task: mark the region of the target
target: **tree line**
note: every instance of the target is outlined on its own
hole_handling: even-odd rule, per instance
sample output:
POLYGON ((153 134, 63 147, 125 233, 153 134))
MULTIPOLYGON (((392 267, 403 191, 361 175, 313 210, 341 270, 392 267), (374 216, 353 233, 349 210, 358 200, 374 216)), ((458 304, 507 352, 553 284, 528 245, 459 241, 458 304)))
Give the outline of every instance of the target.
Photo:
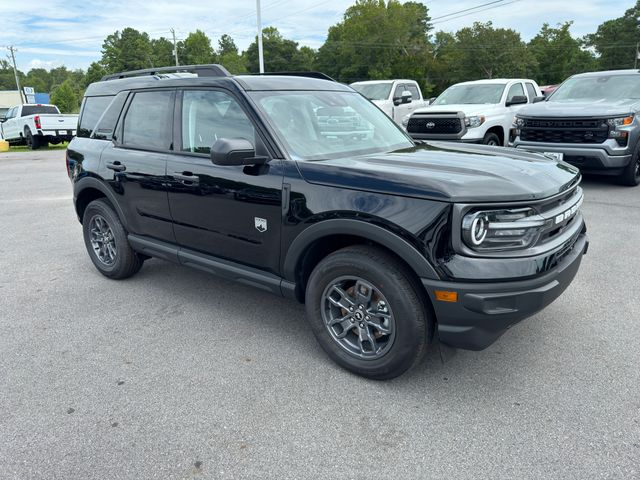
MULTIPOLYGON (((341 82, 349 83, 360 80, 392 78, 412 78, 419 82, 426 96, 437 94, 453 83, 484 78, 513 77, 533 78, 541 85, 559 83, 572 74, 586 71, 633 68, 636 62, 637 45, 640 40, 640 0, 620 17, 603 22, 595 32, 578 39, 570 34, 571 21, 552 26, 545 23, 536 36, 526 43, 514 29, 494 27, 492 23, 474 23, 455 32, 435 31, 426 5, 412 1, 401 3, 397 0, 357 0, 343 15, 342 21, 330 27, 325 43, 316 50, 283 37, 275 26, 263 29, 265 71, 321 71, 341 82)), ((86 86, 108 73, 175 65, 174 44, 166 37, 154 38, 133 28, 125 28, 106 37, 102 45, 101 58, 92 63, 87 70, 70 70, 63 66, 49 70, 35 67, 26 73, 19 72, 21 85, 34 87, 36 91, 51 93, 51 101, 59 106, 63 112, 77 112, 86 86)), ((177 53, 180 64, 221 63, 233 74, 259 72, 257 39, 241 52, 230 35, 221 35, 216 44, 202 31, 196 30, 177 43, 177 53)), ((0 89, 16 89, 13 72, 8 62, 0 59, 0 89)))

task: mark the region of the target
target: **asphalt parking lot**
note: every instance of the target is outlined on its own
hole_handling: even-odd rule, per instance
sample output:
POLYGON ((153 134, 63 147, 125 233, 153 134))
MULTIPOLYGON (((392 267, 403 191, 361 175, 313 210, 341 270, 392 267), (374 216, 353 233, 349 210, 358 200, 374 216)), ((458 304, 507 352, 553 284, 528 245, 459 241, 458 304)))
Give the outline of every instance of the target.
POLYGON ((394 381, 372 382, 340 370, 320 350, 305 322, 302 306, 260 291, 157 260, 148 261, 138 275, 127 281, 113 282, 99 275, 87 256, 73 208, 63 151, 0 154, 0 479, 146 479, 225 478, 332 479, 352 478, 435 479, 640 479, 640 254, 640 188, 621 187, 606 179, 589 178, 584 181, 591 247, 571 288, 546 310, 514 328, 484 352, 458 352, 444 365, 434 349, 422 365, 394 381))

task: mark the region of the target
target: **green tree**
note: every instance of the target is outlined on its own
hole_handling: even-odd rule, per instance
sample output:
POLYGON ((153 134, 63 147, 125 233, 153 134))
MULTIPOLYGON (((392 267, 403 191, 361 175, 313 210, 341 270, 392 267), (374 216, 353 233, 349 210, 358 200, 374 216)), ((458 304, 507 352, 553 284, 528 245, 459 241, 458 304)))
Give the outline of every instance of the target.
POLYGON ((396 0, 358 0, 355 4, 347 9, 342 21, 330 28, 326 42, 319 48, 316 64, 319 69, 341 81, 352 82, 357 80, 408 77, 417 79, 425 88, 426 84, 427 62, 430 50, 429 35, 431 29, 427 6, 416 2, 407 2, 403 4, 396 0))
POLYGON ((246 57, 240 54, 233 38, 226 34, 221 36, 218 42, 218 49, 217 54, 219 63, 225 67, 228 71, 234 74, 241 74, 247 72, 246 57))
POLYGON ((85 77, 84 84, 85 89, 90 83, 98 82, 103 76, 107 74, 107 72, 104 66, 98 62, 92 62, 88 68, 85 77))
POLYGON ((208 64, 216 62, 216 55, 209 38, 202 30, 197 30, 189 34, 185 40, 178 43, 178 50, 179 62, 183 65, 187 65, 208 64))
POLYGON ((109 73, 153 67, 151 43, 148 34, 132 28, 124 28, 121 33, 118 31, 106 37, 102 47, 102 58, 100 62, 109 73))
MULTIPOLYGON (((13 68, 9 62, 3 59, 0 59, 0 89, 5 90, 16 90, 16 85, 14 73, 13 68)), ((20 80, 22 87, 25 75, 20 71, 18 69, 18 76, 20 80)))
POLYGON ((151 58, 154 67, 159 67, 175 65, 175 60, 173 50, 173 43, 163 36, 157 39, 151 39, 151 58))
POLYGON ((542 85, 559 83, 573 74, 591 70, 595 68, 595 58, 593 54, 583 48, 581 41, 572 37, 569 30, 573 22, 569 21, 552 28, 546 22, 540 31, 528 44, 528 49, 535 59, 537 65, 532 76, 542 85))
MULTIPOLYGON (((265 71, 269 72, 284 71, 306 71, 310 70, 308 51, 300 52, 297 42, 283 38, 276 27, 268 27, 263 29, 263 44, 265 71)), ((257 43, 257 39, 250 44, 245 53, 246 57, 248 71, 255 73, 259 72, 259 64, 257 43)))
POLYGON ((33 87, 36 92, 50 92, 51 82, 51 75, 46 69, 42 68, 33 68, 27 72, 27 75, 25 76, 24 83, 20 86, 33 87))
POLYGON ((633 68, 636 61, 636 47, 640 39, 640 0, 638 0, 635 6, 627 10, 622 17, 606 21, 599 26, 596 32, 585 37, 585 43, 596 50, 599 56, 598 63, 600 69, 605 70, 633 68))
POLYGON ((51 93, 51 102, 58 106, 58 107, 62 113, 76 113, 79 109, 78 95, 70 79, 67 79, 59 85, 54 88, 51 93))

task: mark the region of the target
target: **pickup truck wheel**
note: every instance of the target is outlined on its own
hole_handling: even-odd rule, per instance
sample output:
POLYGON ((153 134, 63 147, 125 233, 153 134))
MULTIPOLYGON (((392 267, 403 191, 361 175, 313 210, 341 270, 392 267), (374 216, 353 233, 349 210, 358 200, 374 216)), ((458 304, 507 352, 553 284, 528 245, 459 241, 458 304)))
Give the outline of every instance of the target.
POLYGON ((93 200, 86 208, 83 217, 83 233, 86 248, 93 263, 100 273, 110 278, 117 279, 125 279, 137 273, 142 266, 143 260, 131 247, 128 241, 126 232, 113 208, 104 199, 93 200))
POLYGON ((640 141, 634 150, 634 154, 631 161, 620 176, 620 180, 623 185, 632 186, 636 186, 640 184, 640 141))
POLYGON ((38 137, 37 136, 33 136, 30 130, 26 128, 25 133, 25 137, 26 143, 29 149, 34 150, 40 148, 40 142, 38 137))
POLYGON ((314 334, 321 346, 334 361, 344 368, 356 374, 375 379, 387 379, 399 376, 419 361, 424 355, 432 320, 419 293, 419 287, 404 265, 381 249, 369 246, 355 246, 342 249, 329 255, 318 264, 310 276, 306 292, 306 313, 314 334))
POLYGON ((497 134, 490 132, 489 132, 484 135, 483 142, 481 142, 485 145, 496 146, 501 146, 500 138, 499 138, 497 134))

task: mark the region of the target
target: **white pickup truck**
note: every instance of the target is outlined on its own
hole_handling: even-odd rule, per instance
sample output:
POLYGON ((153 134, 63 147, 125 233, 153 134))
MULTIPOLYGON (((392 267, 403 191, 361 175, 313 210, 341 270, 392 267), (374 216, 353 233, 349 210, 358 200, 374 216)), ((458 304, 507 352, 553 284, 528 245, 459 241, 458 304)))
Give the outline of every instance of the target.
POLYGON ((459 83, 448 88, 427 107, 415 110, 403 118, 402 125, 414 139, 431 140, 444 140, 500 146, 507 146, 509 139, 509 133, 513 125, 515 115, 526 103, 533 103, 535 97, 542 97, 542 92, 535 81, 528 79, 492 79, 459 83))
POLYGON ((2 138, 13 145, 27 144, 32 150, 44 146, 49 143, 58 144, 64 141, 70 141, 76 134, 78 115, 72 114, 61 114, 56 105, 40 104, 25 104, 16 106, 8 110, 4 118, 0 118, 2 138))
POLYGON ((370 100, 375 104, 385 113, 397 123, 401 124, 403 118, 418 108, 424 107, 429 104, 423 98, 421 90, 416 81, 412 80, 397 79, 395 80, 379 80, 356 82, 349 85, 355 90, 370 100))

